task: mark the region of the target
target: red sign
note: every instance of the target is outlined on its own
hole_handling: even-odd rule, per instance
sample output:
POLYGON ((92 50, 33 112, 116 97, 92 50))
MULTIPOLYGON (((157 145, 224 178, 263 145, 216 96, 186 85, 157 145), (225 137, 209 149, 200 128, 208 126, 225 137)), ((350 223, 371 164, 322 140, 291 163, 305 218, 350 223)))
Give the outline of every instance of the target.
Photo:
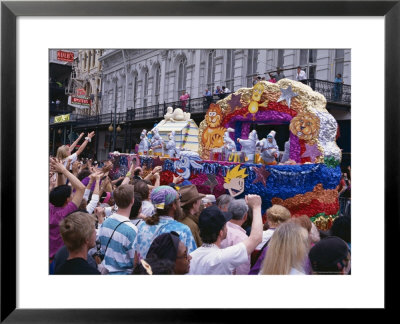
POLYGON ((78 89, 77 90, 77 95, 80 96, 85 96, 86 94, 86 93, 85 89, 81 88, 80 88, 78 89))
POLYGON ((74 58, 74 53, 72 52, 67 52, 59 50, 58 52, 57 50, 57 59, 61 61, 73 62, 74 58))
POLYGON ((90 98, 81 98, 73 96, 71 98, 71 104, 75 104, 87 106, 90 106, 91 102, 90 98))

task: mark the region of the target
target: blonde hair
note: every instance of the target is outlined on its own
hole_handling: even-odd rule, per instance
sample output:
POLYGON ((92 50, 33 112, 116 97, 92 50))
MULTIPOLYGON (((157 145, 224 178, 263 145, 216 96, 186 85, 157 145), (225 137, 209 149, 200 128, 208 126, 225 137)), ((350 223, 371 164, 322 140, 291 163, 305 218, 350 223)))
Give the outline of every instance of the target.
POLYGON ((260 274, 277 275, 288 275, 292 268, 302 271, 304 262, 309 249, 309 243, 307 230, 294 222, 287 222, 282 224, 275 230, 273 235, 272 235, 260 274))
POLYGON ((69 147, 67 145, 63 145, 59 147, 58 147, 56 155, 57 160, 58 159, 63 160, 69 156, 69 147))
POLYGON ((280 205, 274 205, 268 209, 266 213, 268 222, 278 225, 285 222, 291 218, 291 214, 289 210, 285 207, 280 205))
POLYGON ((246 169, 244 168, 239 170, 240 165, 238 164, 237 166, 227 172, 226 176, 224 179, 226 183, 230 183, 231 180, 235 178, 241 178, 243 179, 247 177, 249 175, 245 174, 246 169))
POLYGON ((69 251, 77 251, 84 245, 86 240, 89 240, 91 236, 95 230, 95 217, 87 213, 81 212, 74 212, 66 217, 61 221, 59 226, 61 235, 65 245, 69 251))

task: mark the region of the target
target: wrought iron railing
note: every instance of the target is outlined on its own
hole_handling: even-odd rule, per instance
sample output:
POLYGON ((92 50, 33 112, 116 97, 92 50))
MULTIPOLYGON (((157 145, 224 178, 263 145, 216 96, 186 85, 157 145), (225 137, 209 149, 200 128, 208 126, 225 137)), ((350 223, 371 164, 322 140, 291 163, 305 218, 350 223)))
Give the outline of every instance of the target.
POLYGON ((351 105, 351 86, 349 85, 332 82, 323 80, 313 79, 306 79, 304 83, 308 85, 315 91, 320 93, 325 96, 327 102, 331 102, 346 105, 351 105))
MULTIPOLYGON (((77 126, 108 125, 114 122, 113 116, 115 115, 117 124, 121 123, 144 120, 157 119, 163 118, 167 110, 167 107, 180 108, 193 115, 198 114, 205 114, 211 102, 214 103, 223 98, 215 95, 208 98, 204 97, 188 99, 185 105, 180 101, 177 101, 149 106, 129 109, 126 112, 117 114, 109 113, 92 116, 79 115, 71 114, 70 121, 76 121, 77 126)), ((350 106, 351 102, 351 85, 337 84, 328 81, 313 79, 308 79, 303 82, 308 85, 314 90, 324 95, 328 102, 350 106)), ((49 124, 53 124, 51 120, 49 124)))

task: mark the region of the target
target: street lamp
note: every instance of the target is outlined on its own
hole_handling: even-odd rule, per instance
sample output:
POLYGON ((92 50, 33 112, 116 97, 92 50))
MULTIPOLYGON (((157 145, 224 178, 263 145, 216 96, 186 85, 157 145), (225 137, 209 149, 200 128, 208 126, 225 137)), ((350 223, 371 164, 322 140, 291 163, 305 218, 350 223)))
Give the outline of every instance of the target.
POLYGON ((116 130, 118 133, 122 131, 120 130, 122 130, 120 126, 118 125, 116 130))
POLYGON ((113 131, 113 127, 111 123, 110 126, 108 128, 109 132, 112 132, 113 131))

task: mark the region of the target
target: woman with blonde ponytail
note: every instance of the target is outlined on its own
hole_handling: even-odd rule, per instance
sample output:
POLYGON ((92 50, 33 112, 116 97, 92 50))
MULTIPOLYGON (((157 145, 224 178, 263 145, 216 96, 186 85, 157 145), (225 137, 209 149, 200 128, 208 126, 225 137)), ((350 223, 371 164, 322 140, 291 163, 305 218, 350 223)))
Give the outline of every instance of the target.
POLYGON ((260 274, 271 275, 304 275, 305 273, 303 266, 309 250, 309 244, 308 233, 306 229, 295 222, 285 222, 277 228, 271 238, 260 274))

